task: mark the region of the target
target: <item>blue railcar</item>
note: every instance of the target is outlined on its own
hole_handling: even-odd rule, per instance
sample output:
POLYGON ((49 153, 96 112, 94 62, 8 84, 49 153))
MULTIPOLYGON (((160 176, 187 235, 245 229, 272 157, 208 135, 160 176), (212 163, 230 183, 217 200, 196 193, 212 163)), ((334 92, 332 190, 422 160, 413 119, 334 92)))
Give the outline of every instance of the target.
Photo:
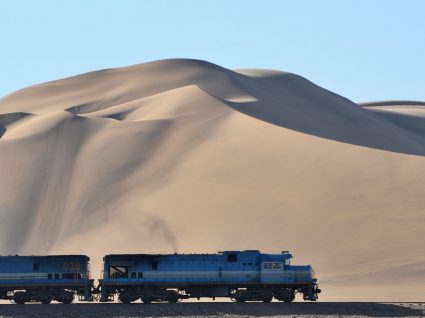
POLYGON ((289 302, 294 300, 296 293, 301 293, 304 300, 316 301, 320 292, 311 266, 294 266, 290 264, 291 254, 284 252, 280 254, 266 254, 254 250, 250 251, 227 251, 214 254, 132 254, 108 255, 104 257, 103 277, 100 281, 101 301, 113 300, 114 295, 118 295, 120 302, 129 303, 140 298, 144 302, 161 301, 176 302, 180 299, 207 297, 227 297, 240 302, 253 300, 268 302, 274 298, 282 301, 289 302))
POLYGON ((89 258, 84 255, 53 255, 51 256, 0 256, 0 299, 8 299, 13 301, 18 304, 23 304, 26 302, 40 302, 47 304, 54 300, 64 303, 72 303, 76 294, 83 300, 90 300, 93 282, 90 278, 89 263, 89 258))

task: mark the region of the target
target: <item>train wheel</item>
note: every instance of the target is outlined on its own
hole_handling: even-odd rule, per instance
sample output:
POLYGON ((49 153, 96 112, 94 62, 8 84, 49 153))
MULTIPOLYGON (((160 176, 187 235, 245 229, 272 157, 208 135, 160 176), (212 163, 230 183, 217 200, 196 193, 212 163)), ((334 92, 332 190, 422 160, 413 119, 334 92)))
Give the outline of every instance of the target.
POLYGON ((150 304, 152 301, 150 297, 142 297, 141 299, 144 304, 150 304))
POLYGON ((128 297, 121 295, 119 297, 119 301, 124 304, 129 304, 131 303, 131 299, 128 297))
POLYGON ((168 300, 169 303, 177 303, 178 301, 178 297, 170 297, 168 300))
POLYGON ((262 301, 267 303, 272 301, 273 297, 272 295, 268 296, 264 296, 262 297, 262 301))
POLYGON ((70 304, 72 303, 74 299, 72 295, 71 297, 67 297, 63 298, 61 302, 64 304, 70 304))
POLYGON ((291 302, 295 300, 295 290, 289 289, 282 289, 284 290, 280 290, 275 293, 274 296, 277 300, 282 301, 287 303, 291 302))
POLYGON ((52 297, 50 296, 43 296, 41 299, 41 303, 44 304, 50 304, 52 301, 52 297))
POLYGON ((292 295, 284 298, 283 301, 287 303, 293 302, 295 299, 295 294, 292 295))
POLYGON ((13 301, 17 304, 21 305, 25 304, 25 296, 24 292, 18 292, 13 295, 13 301))

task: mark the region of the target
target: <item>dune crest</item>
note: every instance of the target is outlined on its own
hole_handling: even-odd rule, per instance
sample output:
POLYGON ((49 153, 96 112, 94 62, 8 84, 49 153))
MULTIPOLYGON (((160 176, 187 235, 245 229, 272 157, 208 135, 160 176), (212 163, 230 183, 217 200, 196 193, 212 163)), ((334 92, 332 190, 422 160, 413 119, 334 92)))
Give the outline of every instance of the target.
POLYGON ((105 253, 140 252, 212 252, 225 249, 258 249, 275 252, 288 249, 294 252, 296 263, 311 263, 317 271, 323 291, 323 300, 419 300, 425 295, 423 241, 425 151, 424 105, 420 102, 385 102, 358 105, 295 74, 270 70, 229 70, 208 62, 196 60, 170 59, 115 69, 97 71, 25 88, 0 99, 0 254, 31 253, 85 253, 91 256, 94 276, 98 276, 101 258, 105 253))

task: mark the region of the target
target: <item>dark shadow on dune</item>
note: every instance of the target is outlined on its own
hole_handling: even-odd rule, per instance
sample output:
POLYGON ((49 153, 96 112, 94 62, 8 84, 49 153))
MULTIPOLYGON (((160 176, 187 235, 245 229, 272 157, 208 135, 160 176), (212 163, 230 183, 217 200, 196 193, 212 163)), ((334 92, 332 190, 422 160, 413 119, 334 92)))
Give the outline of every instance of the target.
POLYGON ((21 120, 21 119, 31 115, 31 114, 23 112, 17 112, 13 113, 10 113, 0 114, 0 138, 3 136, 6 131, 6 126, 10 124, 18 121, 21 120))
POLYGON ((254 317, 295 316, 316 316, 320 315, 331 316, 348 316, 385 317, 422 317, 425 312, 421 309, 410 308, 406 305, 387 303, 371 303, 367 302, 359 303, 344 302, 338 303, 284 303, 224 303, 216 302, 200 303, 179 303, 175 304, 161 303, 148 305, 140 303, 125 305, 116 303, 112 304, 79 304, 65 305, 59 304, 43 305, 39 304, 31 305, 0 305, 0 310, 2 317, 24 317, 28 316, 37 317, 131 317, 176 317, 180 316, 195 317, 249 316, 254 317))
POLYGON ((425 117, 414 116, 410 115, 391 112, 383 111, 376 107, 376 109, 373 108, 371 111, 390 122, 398 126, 402 126, 405 130, 414 136, 425 136, 425 117))
POLYGON ((75 115, 81 115, 99 111, 127 102, 131 101, 133 99, 120 96, 118 97, 109 99, 105 101, 91 102, 81 104, 72 106, 65 109, 65 111, 75 115))
POLYGON ((28 116, 31 116, 32 114, 24 112, 13 112, 15 113, 10 113, 0 114, 0 124, 4 125, 8 125, 28 116))
POLYGON ((363 107, 384 106, 425 106, 425 102, 417 101, 397 100, 390 100, 386 101, 372 102, 359 103, 359 105, 363 107))
MULTIPOLYGON (((344 107, 331 107, 325 111, 316 113, 308 107, 298 107, 298 105, 292 105, 286 108, 281 107, 280 101, 272 105, 269 100, 266 112, 261 104, 262 100, 260 98, 258 102, 249 102, 239 103, 223 100, 221 101, 236 110, 247 115, 278 126, 319 137, 359 146, 400 153, 421 156, 425 156, 425 133, 417 131, 413 133, 411 127, 401 120, 388 120, 387 116, 381 116, 381 115, 358 106, 358 110, 352 108, 345 112, 344 107), (287 109, 291 109, 289 113, 287 109)), ((316 107, 320 109, 322 105, 318 104, 316 107)), ((422 118, 417 121, 425 121, 422 118)))
POLYGON ((104 107, 102 103, 83 103, 85 104, 76 105, 65 109, 65 111, 66 111, 72 114, 77 115, 84 114, 97 111, 104 109, 104 107))

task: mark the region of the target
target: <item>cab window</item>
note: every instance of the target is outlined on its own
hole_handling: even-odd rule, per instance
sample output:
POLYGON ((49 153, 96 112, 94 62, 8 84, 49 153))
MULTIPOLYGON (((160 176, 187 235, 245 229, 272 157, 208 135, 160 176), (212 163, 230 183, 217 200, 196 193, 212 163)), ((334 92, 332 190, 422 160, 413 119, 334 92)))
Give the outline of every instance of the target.
POLYGON ((126 266, 109 266, 109 278, 128 278, 128 267, 126 266))
POLYGON ((279 270, 283 269, 283 263, 281 262, 264 262, 263 265, 263 269, 266 270, 279 270))

